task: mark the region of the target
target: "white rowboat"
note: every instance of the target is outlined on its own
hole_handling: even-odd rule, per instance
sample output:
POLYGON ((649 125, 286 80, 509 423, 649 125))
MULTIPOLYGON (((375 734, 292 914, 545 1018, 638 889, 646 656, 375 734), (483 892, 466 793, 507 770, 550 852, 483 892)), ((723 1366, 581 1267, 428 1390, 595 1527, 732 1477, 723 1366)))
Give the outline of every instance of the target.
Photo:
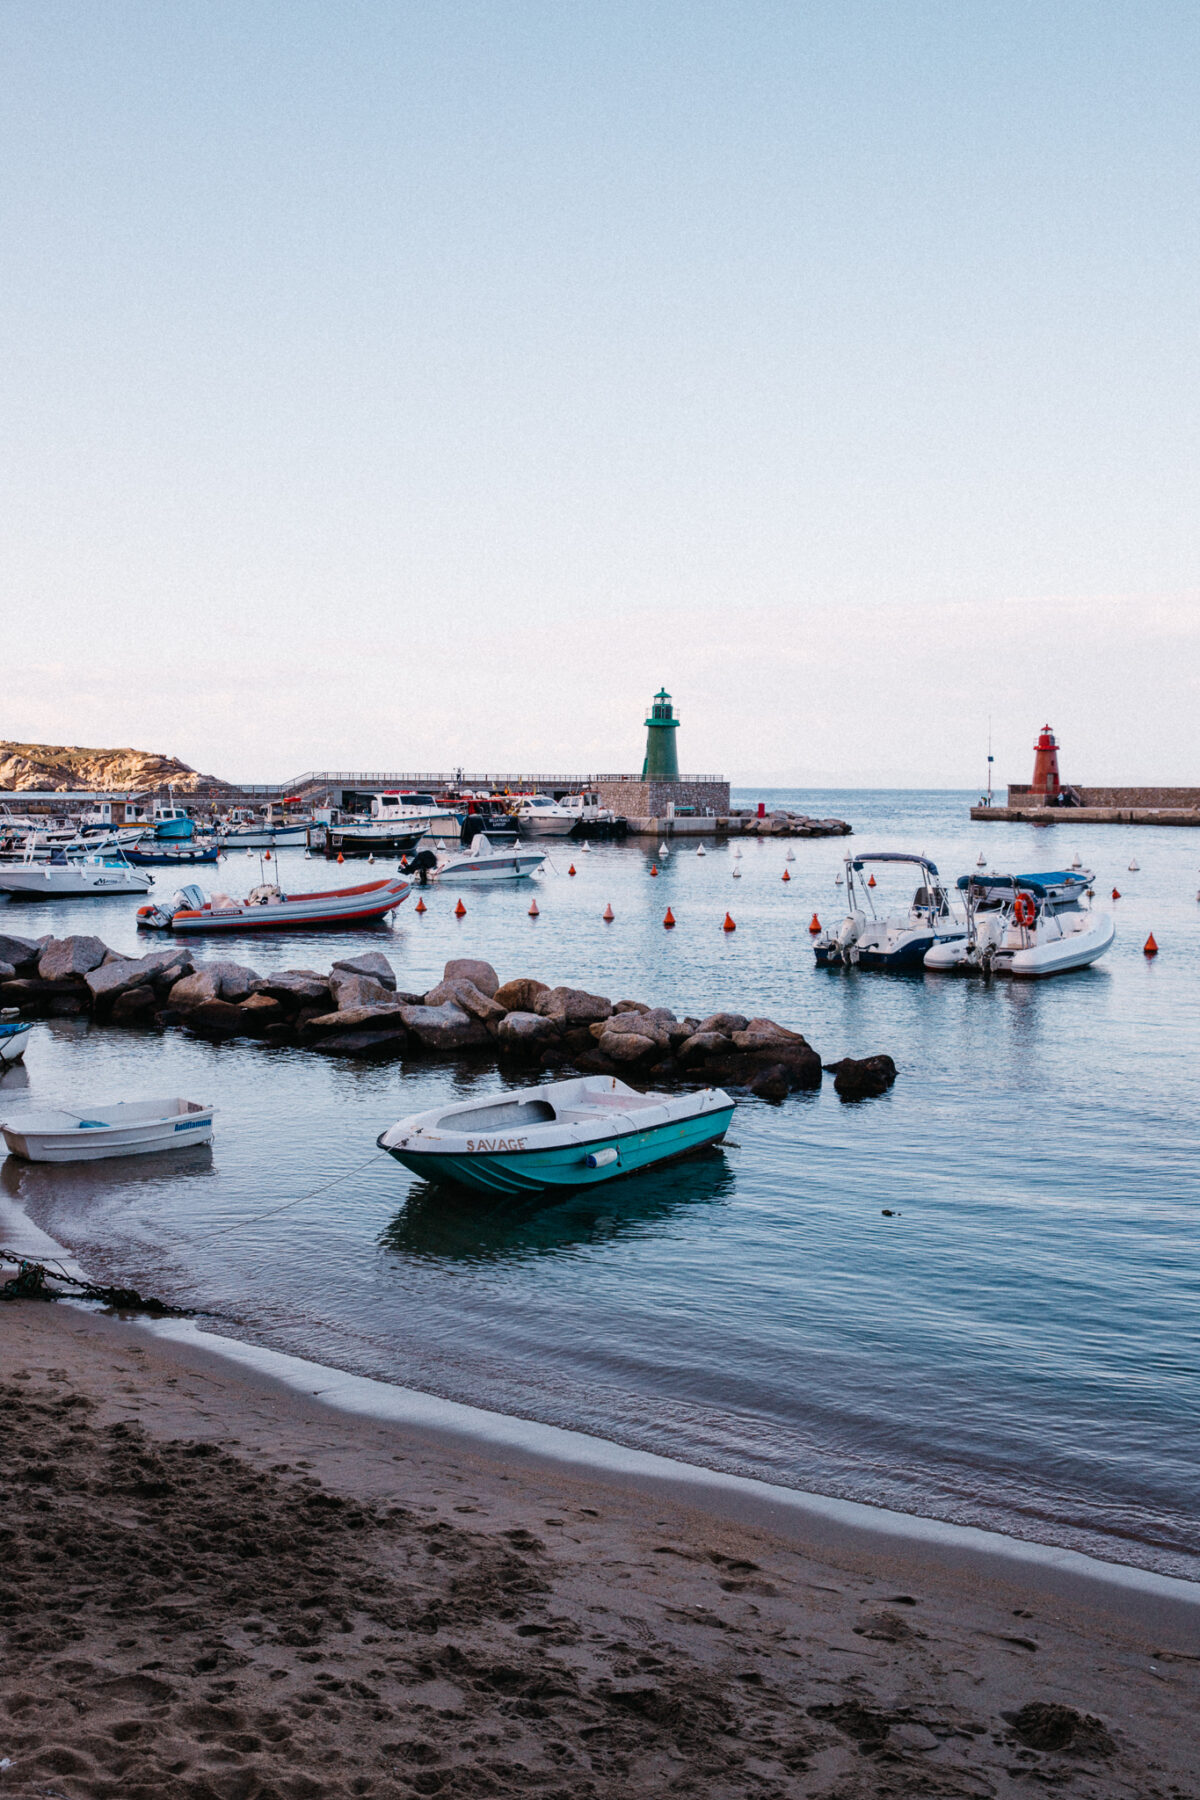
POLYGON ((7 1146, 12 1153, 29 1161, 64 1163, 164 1151, 212 1141, 213 1109, 179 1098, 95 1106, 83 1114, 52 1110, 28 1113, 0 1125, 7 1146))

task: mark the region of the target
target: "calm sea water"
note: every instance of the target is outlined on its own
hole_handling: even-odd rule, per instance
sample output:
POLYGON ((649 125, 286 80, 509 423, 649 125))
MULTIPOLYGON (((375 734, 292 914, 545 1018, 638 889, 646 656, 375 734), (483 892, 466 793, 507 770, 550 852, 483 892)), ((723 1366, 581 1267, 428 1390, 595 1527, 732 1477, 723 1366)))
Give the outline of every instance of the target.
MULTIPOLYGON (((70 1170, 5 1163, 0 1178, 45 1228, 97 1269, 220 1315, 214 1326, 364 1373, 774 1481, 984 1526, 1200 1578, 1200 1281, 1196 1077, 1200 1007, 1200 831, 970 823, 965 793, 806 792, 785 798, 854 823, 854 839, 773 843, 676 849, 652 878, 657 846, 552 846, 532 922, 528 888, 465 892, 466 918, 452 917, 454 894, 430 892, 424 919, 407 904, 395 926, 266 942, 248 936, 213 951, 260 967, 316 966, 370 945, 388 952, 404 988, 431 985, 448 955, 486 956, 504 978, 525 973, 700 1014, 719 1008, 767 1014, 804 1031, 824 1057, 890 1051, 901 1073, 888 1097, 847 1107, 832 1092, 739 1105, 727 1150, 550 1205, 490 1201, 428 1186, 373 1151, 376 1134, 402 1114, 497 1085, 494 1068, 346 1064, 299 1052, 101 1031, 69 1020, 38 1027, 26 1068, 0 1084, 0 1115, 35 1102, 75 1105, 170 1091, 217 1104, 213 1149, 70 1170), (1118 943, 1097 968, 1037 986, 815 970, 806 926, 841 910, 834 877, 848 847, 922 849, 951 877, 973 868, 981 847, 997 869, 1065 867, 1077 849, 1097 874, 1098 905, 1118 886, 1118 943), (1152 928, 1163 953, 1149 962, 1140 948, 1152 928)), ((133 899, 4 909, 0 924, 27 935, 84 930, 134 950, 133 899)), ((285 886, 327 886, 328 866, 287 851, 279 864, 285 886)), ((259 876, 256 856, 223 864, 221 883, 237 893, 259 876)))

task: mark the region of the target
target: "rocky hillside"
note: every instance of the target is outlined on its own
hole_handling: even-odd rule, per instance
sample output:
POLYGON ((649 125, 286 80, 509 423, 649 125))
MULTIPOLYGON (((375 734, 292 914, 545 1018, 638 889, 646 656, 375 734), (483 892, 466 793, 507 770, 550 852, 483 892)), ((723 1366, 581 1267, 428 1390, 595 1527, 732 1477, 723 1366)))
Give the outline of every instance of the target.
POLYGON ((198 772, 175 758, 131 749, 98 749, 74 746, 57 746, 0 741, 0 790, 136 789, 155 790, 169 785, 181 795, 204 791, 231 791, 228 784, 198 772))

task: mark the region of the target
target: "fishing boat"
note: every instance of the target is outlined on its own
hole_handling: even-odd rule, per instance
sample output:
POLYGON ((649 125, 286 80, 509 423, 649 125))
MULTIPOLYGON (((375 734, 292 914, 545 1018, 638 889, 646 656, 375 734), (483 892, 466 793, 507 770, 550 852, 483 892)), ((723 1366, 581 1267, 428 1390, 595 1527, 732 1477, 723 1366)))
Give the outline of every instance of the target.
POLYGON ((195 834, 195 823, 185 809, 176 805, 172 794, 168 802, 155 804, 153 811, 153 835, 155 839, 188 840, 195 834))
POLYGON ((999 975, 1038 979, 1090 966, 1109 950, 1115 938, 1115 923, 1110 914, 1092 910, 1085 900, 1092 877, 1089 872, 1052 871, 1039 874, 964 876, 957 882, 967 906, 968 930, 961 940, 932 946, 923 959, 926 969, 948 973, 999 975))
POLYGON ((595 1185, 693 1152, 723 1139, 734 1112, 734 1101, 720 1088, 679 1095, 641 1094, 614 1077, 586 1076, 436 1107, 405 1118, 378 1136, 378 1144, 409 1169, 432 1180, 457 1182, 490 1193, 516 1194, 595 1185))
POLYGON ((402 904, 410 892, 410 883, 399 877, 388 877, 347 889, 287 895, 275 884, 258 884, 241 902, 221 893, 210 895, 193 883, 178 890, 169 903, 138 908, 138 929, 156 929, 187 933, 237 932, 348 925, 378 920, 402 904))
POLYGON ((844 859, 847 915, 836 929, 824 930, 812 940, 818 967, 855 966, 868 970, 898 970, 919 968, 927 952, 936 944, 965 938, 966 919, 955 915, 935 864, 922 855, 899 852, 851 854, 844 859), (909 866, 918 870, 918 884, 907 910, 880 915, 875 908, 873 866, 909 866))
MULTIPOLYGON (((20 1062, 24 1055, 32 1025, 31 1021, 22 1021, 19 1016, 7 1017, 0 1012, 0 1070, 20 1062)), ((15 1013, 16 1009, 6 1009, 6 1012, 15 1013)))
POLYGON ((468 849, 450 852, 439 858, 430 874, 435 881, 449 885, 505 879, 518 879, 531 876, 539 870, 545 861, 545 853, 522 847, 514 841, 510 844, 493 844, 489 834, 478 833, 468 849))
POLYGON ((132 867, 122 851, 69 854, 56 849, 47 860, 37 860, 31 848, 20 863, 0 863, 0 890, 19 900, 43 900, 49 898, 99 896, 129 893, 146 894, 153 885, 153 878, 132 867))
POLYGON ((172 1098, 98 1105, 82 1113, 54 1110, 31 1112, 0 1124, 5 1141, 12 1154, 29 1161, 64 1163, 157 1152, 211 1142, 213 1109, 181 1098, 172 1098))

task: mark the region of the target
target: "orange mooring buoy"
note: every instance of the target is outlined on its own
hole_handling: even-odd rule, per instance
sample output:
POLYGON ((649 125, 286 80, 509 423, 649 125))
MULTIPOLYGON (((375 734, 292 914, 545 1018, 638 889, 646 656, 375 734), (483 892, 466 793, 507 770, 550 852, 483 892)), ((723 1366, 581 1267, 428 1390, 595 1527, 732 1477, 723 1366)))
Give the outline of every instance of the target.
POLYGON ((422 897, 419 897, 415 908, 416 914, 422 914, 428 911, 422 897))
POLYGON ((815 934, 819 933, 822 928, 817 913, 814 911, 809 928, 810 933, 815 934))
POLYGON ((665 928, 673 928, 676 923, 673 913, 668 906, 663 922, 665 928))
POLYGON ((530 917, 536 918, 540 915, 535 896, 532 900, 530 908, 528 910, 530 917))
POLYGON ((735 923, 732 919, 731 915, 727 912, 724 919, 723 928, 724 932, 733 932, 736 928, 735 923))
POLYGON ((1158 955, 1158 946, 1152 932, 1148 937, 1144 946, 1144 956, 1151 957, 1158 955))
POLYGON ((344 855, 339 851, 337 858, 337 862, 340 864, 344 863, 344 855))
POLYGON ((657 877, 659 872, 656 865, 652 865, 650 872, 651 877, 657 877))
POLYGON ((1112 899, 1115 901, 1120 899, 1121 897, 1120 891, 1114 887, 1112 891, 1112 899))
POLYGON ((569 866, 568 873, 569 876, 576 876, 576 871, 575 867, 573 864, 569 866))
POLYGON ((265 853, 265 860, 271 860, 271 852, 268 848, 265 853))
POLYGON ((606 907, 602 917, 605 922, 612 922, 615 916, 610 902, 606 907))
POLYGON ((782 880, 789 883, 791 879, 790 873, 786 868, 783 873, 782 880))
POLYGON ((461 898, 456 902, 455 912, 455 916, 460 917, 465 916, 466 909, 461 898))
POLYGON ((873 874, 871 874, 868 879, 867 887, 874 887, 877 885, 873 874))

